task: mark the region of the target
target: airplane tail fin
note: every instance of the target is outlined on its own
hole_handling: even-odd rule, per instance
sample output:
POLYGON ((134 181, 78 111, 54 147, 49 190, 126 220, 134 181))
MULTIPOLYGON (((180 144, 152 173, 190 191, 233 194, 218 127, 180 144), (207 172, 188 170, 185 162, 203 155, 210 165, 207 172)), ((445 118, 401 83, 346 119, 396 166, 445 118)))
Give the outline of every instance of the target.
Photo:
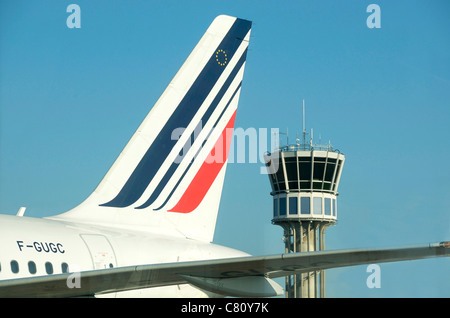
POLYGON ((165 232, 175 231, 189 237, 208 241, 212 240, 217 216, 231 138, 239 98, 252 22, 228 16, 220 16, 215 19, 142 123, 99 185, 86 201, 74 209, 55 218, 75 219, 98 223, 157 227, 165 232))

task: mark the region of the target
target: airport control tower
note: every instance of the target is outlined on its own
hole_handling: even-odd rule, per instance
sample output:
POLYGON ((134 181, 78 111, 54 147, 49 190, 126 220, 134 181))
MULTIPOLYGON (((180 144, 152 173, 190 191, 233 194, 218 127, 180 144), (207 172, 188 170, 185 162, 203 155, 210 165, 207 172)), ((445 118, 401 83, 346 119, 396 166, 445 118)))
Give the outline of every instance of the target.
MULTIPOLYGON (((326 228, 337 221, 337 204, 338 188, 345 159, 344 155, 329 145, 325 146, 313 144, 312 132, 308 141, 304 121, 305 116, 303 106, 303 135, 301 139, 297 138, 295 144, 288 144, 278 148, 266 155, 266 165, 272 190, 273 202, 273 216, 272 223, 281 226, 284 231, 285 253, 317 251, 325 249, 324 237, 326 228)), ((309 272, 286 277, 286 298, 310 298, 325 297, 325 274, 323 270, 316 272, 309 272)))

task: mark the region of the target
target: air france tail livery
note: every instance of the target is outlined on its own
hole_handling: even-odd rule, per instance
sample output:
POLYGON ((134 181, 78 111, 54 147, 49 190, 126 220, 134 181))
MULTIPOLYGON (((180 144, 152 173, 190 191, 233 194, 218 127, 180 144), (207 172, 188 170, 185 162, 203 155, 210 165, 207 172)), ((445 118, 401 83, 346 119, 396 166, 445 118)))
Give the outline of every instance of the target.
POLYGON ((252 22, 228 16, 220 16, 215 19, 96 189, 82 204, 65 213, 42 219, 23 217, 23 210, 15 216, 0 215, 0 297, 65 297, 88 296, 123 297, 220 297, 227 296, 250 297, 268 297, 282 294, 282 289, 272 278, 335 267, 423 258, 450 255, 448 242, 408 248, 330 251, 262 256, 251 256, 240 251, 212 244, 229 149, 246 61, 252 22))

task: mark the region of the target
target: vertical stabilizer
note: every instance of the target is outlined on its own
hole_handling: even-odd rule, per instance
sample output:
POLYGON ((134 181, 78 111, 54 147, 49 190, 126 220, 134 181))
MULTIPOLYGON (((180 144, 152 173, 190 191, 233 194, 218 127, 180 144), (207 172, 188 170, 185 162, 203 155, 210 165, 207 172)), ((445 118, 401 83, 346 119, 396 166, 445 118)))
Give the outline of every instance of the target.
POLYGON ((173 231, 192 238, 210 241, 213 236, 224 178, 228 154, 240 92, 252 22, 228 16, 220 16, 215 19, 126 146, 116 161, 90 197, 78 207, 56 218, 74 218, 91 222, 101 222, 108 224, 158 227, 162 231, 169 232, 173 231))

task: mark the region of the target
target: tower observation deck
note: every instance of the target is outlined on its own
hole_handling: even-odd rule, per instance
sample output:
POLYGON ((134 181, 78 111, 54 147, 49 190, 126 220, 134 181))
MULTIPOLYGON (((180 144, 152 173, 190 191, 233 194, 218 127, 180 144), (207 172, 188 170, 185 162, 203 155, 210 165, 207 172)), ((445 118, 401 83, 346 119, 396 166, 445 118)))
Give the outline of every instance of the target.
MULTIPOLYGON (((270 194, 273 196, 273 216, 272 223, 281 226, 284 232, 285 253, 325 250, 325 231, 327 227, 334 224, 337 220, 337 204, 338 188, 345 159, 344 155, 330 145, 325 146, 313 144, 312 137, 307 143, 305 130, 303 130, 303 140, 296 139, 297 144, 288 144, 277 149, 270 153, 266 154, 266 165, 272 190, 270 194)), ((286 297, 292 298, 325 297, 325 271, 307 272, 297 275, 286 276, 286 297)))

